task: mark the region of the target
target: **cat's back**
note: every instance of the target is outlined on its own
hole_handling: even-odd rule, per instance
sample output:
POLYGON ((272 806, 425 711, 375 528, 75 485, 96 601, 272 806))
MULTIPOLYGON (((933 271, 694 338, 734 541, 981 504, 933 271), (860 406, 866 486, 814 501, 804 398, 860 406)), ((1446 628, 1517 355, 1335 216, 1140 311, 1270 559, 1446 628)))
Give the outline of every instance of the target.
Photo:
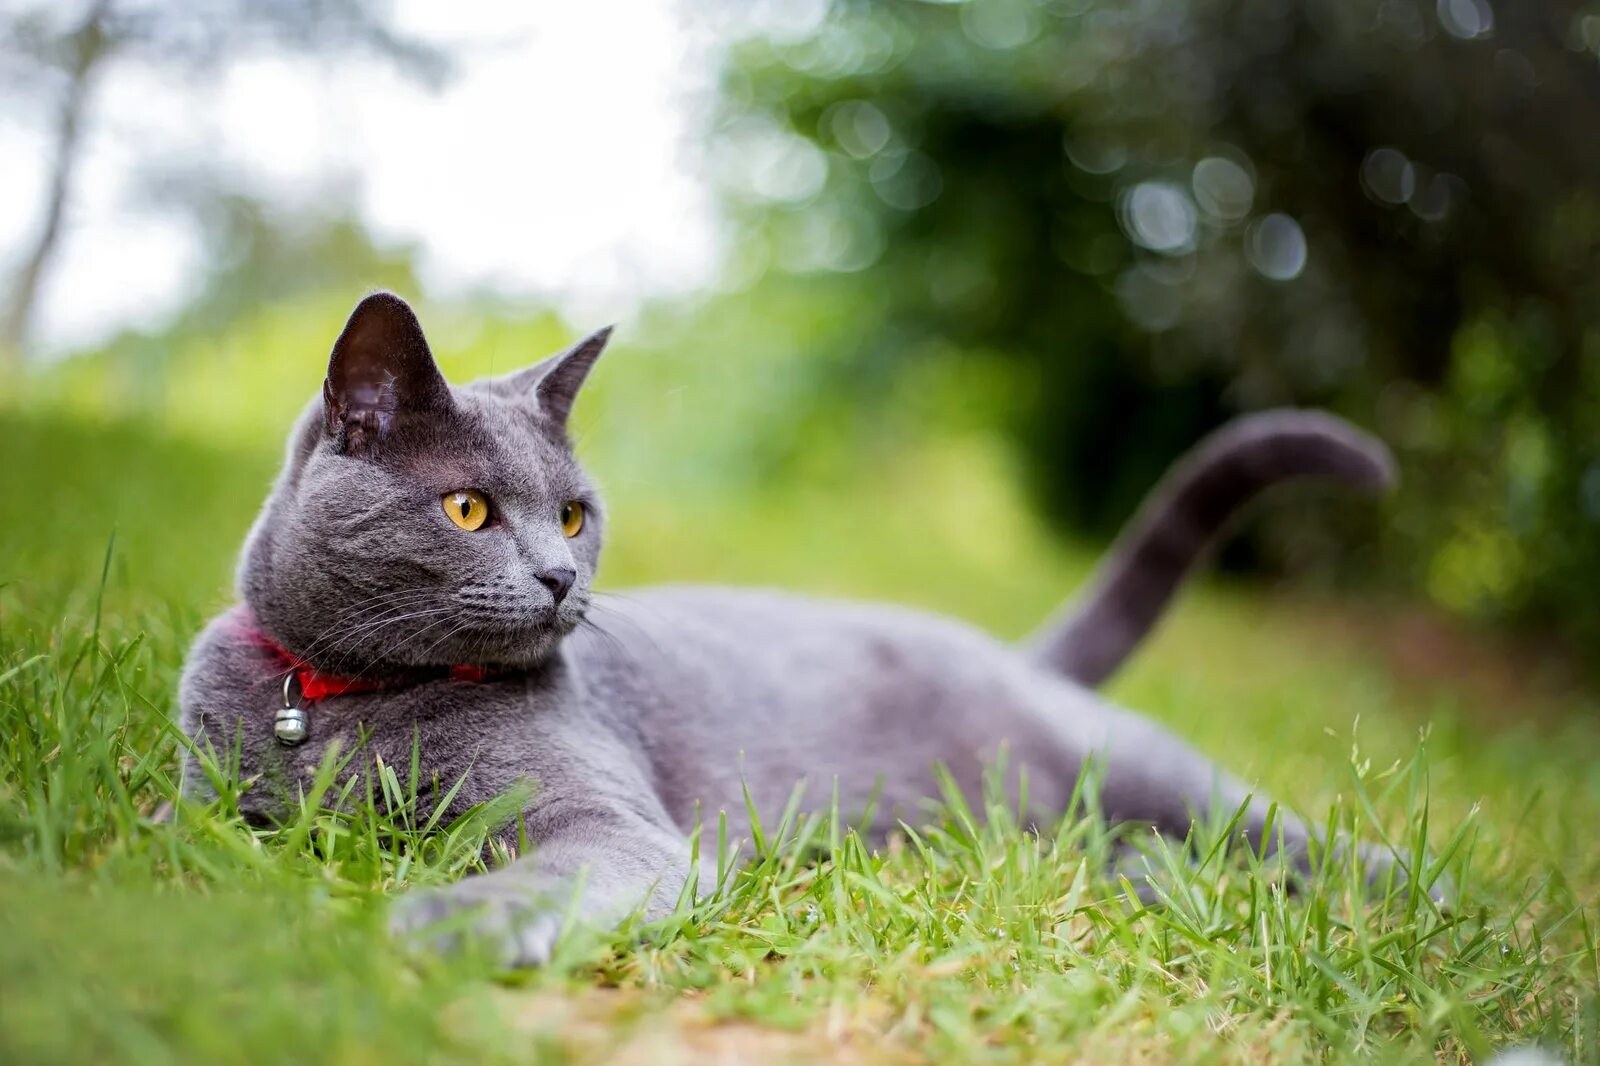
POLYGON ((772 728, 789 735, 838 727, 898 729, 946 713, 972 717, 975 708, 1038 707, 1086 695, 1068 680, 1044 673, 1009 646, 965 622, 897 605, 817 598, 768 590, 710 586, 662 586, 601 598, 591 616, 594 624, 576 646, 581 671, 591 679, 610 678, 599 687, 643 704, 654 727, 680 722, 691 732, 706 730, 751 735, 772 728))
POLYGON ((967 623, 901 606, 822 599, 765 590, 698 586, 665 586, 601 598, 591 616, 605 633, 587 632, 576 647, 579 668, 595 696, 632 707, 666 808, 684 818, 699 804, 730 811, 748 786, 763 808, 783 805, 797 780, 842 781, 847 794, 879 784, 892 805, 910 804, 934 786, 928 767, 944 764, 964 787, 976 788, 981 768, 1003 742, 1054 770, 1075 769, 1081 754, 1063 744, 1062 721, 1093 697, 1063 678, 1043 673, 1008 646, 967 623))
POLYGON ((763 588, 703 585, 662 585, 600 597, 594 617, 598 625, 625 639, 630 629, 654 642, 669 641, 676 653, 736 651, 739 655, 789 660, 817 655, 853 657, 851 653, 877 657, 925 654, 981 661, 990 668, 1018 661, 1012 649, 976 627, 959 620, 895 604, 818 597, 763 588))

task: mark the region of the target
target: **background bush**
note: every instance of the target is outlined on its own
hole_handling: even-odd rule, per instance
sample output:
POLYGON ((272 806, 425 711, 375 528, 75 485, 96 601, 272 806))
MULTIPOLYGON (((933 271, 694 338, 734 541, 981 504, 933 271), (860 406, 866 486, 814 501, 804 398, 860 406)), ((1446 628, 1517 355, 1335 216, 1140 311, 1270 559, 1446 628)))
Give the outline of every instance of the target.
MULTIPOLYGON (((1600 5, 1539 1, 1491 6, 1486 0, 1114 0, 1107 2, 840 0, 816 31, 799 39, 748 41, 726 73, 714 160, 725 193, 749 235, 742 248, 758 300, 799 287, 835 313, 810 374, 810 404, 896 406, 937 364, 956 368, 967 413, 1004 427, 1024 452, 1038 499, 1073 529, 1109 534, 1168 462, 1202 433, 1239 411, 1283 404, 1326 405, 1376 430, 1398 448, 1409 481, 1379 529, 1387 579, 1473 617, 1533 623, 1580 639, 1600 636, 1600 607, 1589 593, 1600 574, 1600 139, 1580 132, 1600 127, 1600 5)), ((1274 515, 1241 562, 1280 567, 1335 559, 1361 517, 1330 506, 1274 515)))

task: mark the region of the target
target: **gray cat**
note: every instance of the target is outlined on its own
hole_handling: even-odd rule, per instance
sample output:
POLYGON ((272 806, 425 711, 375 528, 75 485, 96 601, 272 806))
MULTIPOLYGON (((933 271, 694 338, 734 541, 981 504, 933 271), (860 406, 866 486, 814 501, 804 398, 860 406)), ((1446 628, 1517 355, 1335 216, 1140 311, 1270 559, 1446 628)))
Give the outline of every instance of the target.
MULTIPOLYGON (((248 817, 276 816, 334 743, 409 768, 415 737, 425 781, 465 782, 449 803, 454 813, 533 781, 523 819, 533 852, 499 870, 401 900, 393 920, 402 931, 428 926, 468 907, 516 966, 547 959, 569 908, 590 924, 671 910, 691 873, 712 886, 710 862, 692 871, 689 838, 701 811, 711 824, 724 811, 734 840, 747 836, 746 786, 760 812, 779 812, 802 780, 821 803, 837 789, 841 810, 875 812, 859 829, 876 840, 938 793, 934 767, 941 764, 968 795, 979 794, 984 768, 1006 744, 1013 771, 1026 764, 1033 818, 1059 816, 1090 756, 1102 767, 1101 806, 1109 820, 1142 822, 1181 839, 1195 817, 1247 804, 1247 790, 1164 730, 1091 694, 1149 630, 1182 579, 1235 510, 1265 486, 1308 474, 1375 491, 1392 483, 1393 469, 1383 445, 1329 415, 1291 410, 1243 418, 1209 439, 1170 473, 1114 549, 1086 597, 1023 648, 1009 647, 962 623, 899 608, 718 588, 668 587, 597 599, 592 589, 606 517, 594 485, 573 457, 565 428, 575 396, 608 339, 605 330, 526 370, 453 388, 440 375, 413 311, 398 297, 380 292, 360 302, 333 347, 324 388, 292 430, 285 465, 245 545, 237 579, 242 603, 213 621, 195 641, 181 684, 182 728, 201 746, 240 754, 248 817)), ((1267 842, 1303 857, 1311 838, 1305 825, 1280 815, 1267 842)), ((1239 835, 1258 844, 1266 834, 1268 803, 1250 799, 1239 835)), ((206 794, 206 777, 188 765, 185 791, 206 794)), ((1363 851, 1374 874, 1389 860, 1363 851)))

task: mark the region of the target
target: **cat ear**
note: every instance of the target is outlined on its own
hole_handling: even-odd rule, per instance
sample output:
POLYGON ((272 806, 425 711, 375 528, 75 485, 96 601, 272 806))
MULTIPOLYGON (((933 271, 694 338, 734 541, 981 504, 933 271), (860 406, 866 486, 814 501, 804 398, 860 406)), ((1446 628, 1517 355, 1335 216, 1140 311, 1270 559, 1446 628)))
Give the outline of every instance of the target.
POLYGON ((346 454, 372 457, 398 424, 412 417, 437 415, 452 406, 449 388, 436 365, 416 316, 404 300, 391 293, 377 291, 358 303, 333 347, 323 391, 326 426, 346 454))
POLYGON ((607 344, 613 328, 608 326, 599 330, 561 353, 551 356, 533 366, 502 379, 504 392, 532 398, 539 411, 560 431, 564 433, 576 396, 607 344))

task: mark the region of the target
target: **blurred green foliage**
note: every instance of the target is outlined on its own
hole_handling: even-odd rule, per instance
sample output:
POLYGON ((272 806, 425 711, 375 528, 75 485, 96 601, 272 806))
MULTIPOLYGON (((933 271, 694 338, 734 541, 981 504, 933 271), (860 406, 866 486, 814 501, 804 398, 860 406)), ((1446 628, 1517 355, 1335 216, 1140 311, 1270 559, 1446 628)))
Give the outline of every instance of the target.
POLYGON ((1600 138, 1578 132, 1600 128, 1600 5, 1557 0, 1520 4, 1394 0, 967 0, 837 0, 814 28, 746 42, 725 74, 712 164, 743 233, 733 266, 755 304, 804 292, 832 313, 796 405, 802 420, 839 405, 893 412, 939 365, 961 368, 967 418, 1005 427, 1026 455, 1039 498, 1072 527, 1106 535, 1166 465, 1203 432, 1237 411, 1287 403, 1329 406, 1377 431, 1397 447, 1408 482, 1376 530, 1371 511, 1314 505, 1270 515, 1253 562, 1296 568, 1332 559, 1362 531, 1381 534, 1383 572, 1460 613, 1553 626, 1576 638, 1600 637, 1600 608, 1588 592, 1600 575, 1600 138))

